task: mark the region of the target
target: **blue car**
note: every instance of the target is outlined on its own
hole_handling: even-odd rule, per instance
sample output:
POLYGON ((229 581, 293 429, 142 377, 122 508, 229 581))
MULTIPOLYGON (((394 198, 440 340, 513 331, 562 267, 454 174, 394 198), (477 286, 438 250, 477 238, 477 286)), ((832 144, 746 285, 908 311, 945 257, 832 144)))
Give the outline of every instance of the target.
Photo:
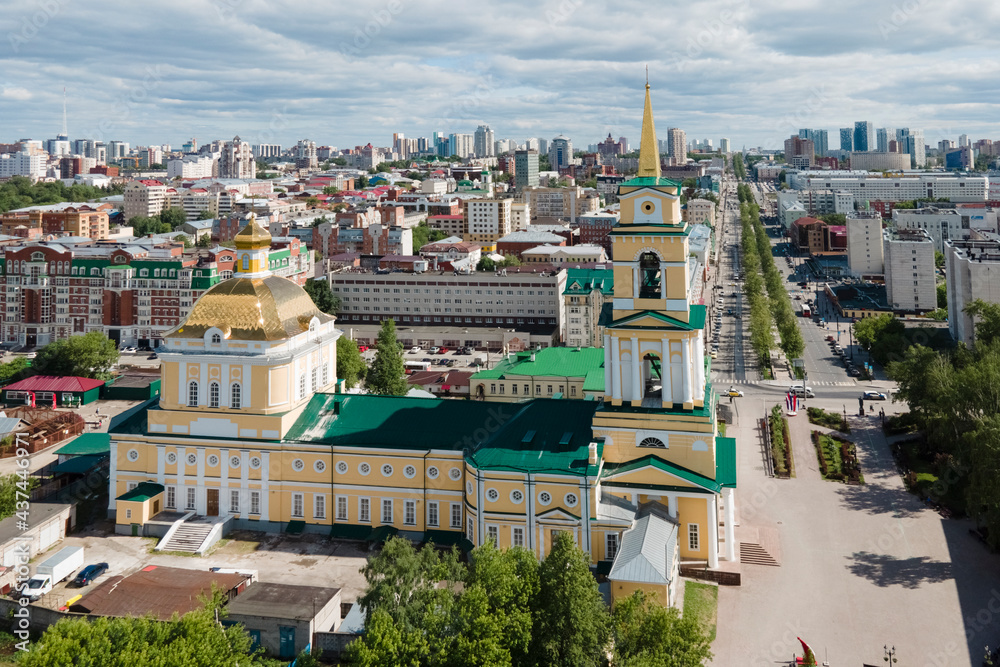
POLYGON ((108 563, 103 562, 101 563, 89 565, 81 570, 73 582, 76 587, 83 587, 88 585, 94 581, 99 576, 107 571, 109 567, 108 563))

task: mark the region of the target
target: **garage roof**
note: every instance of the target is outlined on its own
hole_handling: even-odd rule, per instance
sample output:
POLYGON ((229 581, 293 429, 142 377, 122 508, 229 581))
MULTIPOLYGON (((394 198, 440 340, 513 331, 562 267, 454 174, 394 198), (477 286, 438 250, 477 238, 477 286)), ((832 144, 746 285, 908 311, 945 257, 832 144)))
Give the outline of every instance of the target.
POLYGON ((305 621, 313 620, 318 613, 339 594, 341 589, 321 587, 292 585, 257 582, 251 585, 227 605, 229 617, 240 616, 252 616, 305 621))

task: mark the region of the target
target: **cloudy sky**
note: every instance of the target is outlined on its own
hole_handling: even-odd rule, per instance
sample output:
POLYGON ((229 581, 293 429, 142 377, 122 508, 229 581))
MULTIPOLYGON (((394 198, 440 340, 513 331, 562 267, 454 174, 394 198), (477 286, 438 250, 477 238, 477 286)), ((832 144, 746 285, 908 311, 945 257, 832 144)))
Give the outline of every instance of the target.
POLYGON ((294 2, 287 0, 183 0, 160 1, 0 0, 0 141, 53 138, 62 126, 62 90, 67 89, 70 137, 178 145, 192 136, 201 142, 238 135, 252 143, 290 144, 302 138, 343 148, 361 144, 389 145, 394 131, 413 138, 443 132, 473 132, 479 123, 489 123, 498 139, 565 134, 582 148, 611 133, 638 145, 645 68, 648 64, 658 131, 680 126, 693 139, 730 137, 734 147, 777 144, 801 126, 830 129, 830 149, 839 146, 838 129, 864 118, 879 126, 923 128, 928 145, 959 134, 1000 139, 1000 44, 994 31, 1000 20, 1000 4, 992 0, 676 0, 516 0, 456 3, 443 0, 371 0, 367 2, 294 2))

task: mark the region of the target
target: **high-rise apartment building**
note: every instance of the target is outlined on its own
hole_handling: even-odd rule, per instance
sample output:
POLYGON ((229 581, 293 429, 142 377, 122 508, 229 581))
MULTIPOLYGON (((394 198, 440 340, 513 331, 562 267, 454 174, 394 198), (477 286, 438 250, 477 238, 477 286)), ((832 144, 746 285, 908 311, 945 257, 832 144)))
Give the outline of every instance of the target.
POLYGON ((220 178, 253 179, 256 174, 256 164, 249 143, 241 140, 237 135, 233 140, 224 142, 222 146, 219 165, 219 174, 220 178))
POLYGON ((854 129, 854 151, 873 151, 876 145, 874 124, 869 121, 856 121, 854 129))
POLYGON ((524 192, 526 188, 539 186, 539 155, 537 150, 519 150, 515 152, 515 174, 514 179, 515 187, 518 192, 524 192))
POLYGON ((916 313, 934 310, 937 306, 936 293, 935 244, 924 229, 909 230, 891 229, 883 230, 886 296, 889 304, 895 312, 916 313))
POLYGON ((720 138, 720 153, 727 154, 731 152, 731 143, 729 138, 720 138))
POLYGON ((107 145, 107 161, 117 161, 128 155, 130 148, 129 143, 115 140, 110 140, 107 145))
POLYGON ((961 147, 969 146, 970 144, 969 136, 966 134, 960 134, 958 141, 958 146, 961 147))
POLYGON ((295 150, 295 163, 297 169, 313 169, 318 167, 317 151, 315 142, 306 139, 298 141, 295 150))
POLYGON ((814 164, 815 147, 813 141, 809 139, 804 139, 797 135, 793 135, 784 141, 784 149, 785 159, 787 163, 794 167, 803 168, 808 168, 814 164))
POLYGON ((449 155, 455 155, 462 158, 468 157, 473 154, 474 146, 474 138, 472 134, 460 134, 454 133, 449 135, 448 144, 449 155))
POLYGON ((875 276, 883 274, 883 252, 882 219, 880 214, 876 211, 858 211, 849 213, 846 217, 848 267, 851 274, 856 277, 875 276))
POLYGON ((494 252, 497 240, 511 232, 511 206, 514 199, 470 199, 463 202, 464 227, 466 231, 463 240, 468 243, 475 243, 481 246, 484 252, 494 252))
POLYGON ((495 155, 494 137, 494 133, 488 125, 481 125, 477 127, 474 136, 474 154, 478 157, 490 157, 495 155))
POLYGON ((908 128, 902 128, 897 131, 897 141, 900 143, 901 151, 909 154, 911 158, 911 168, 923 168, 926 164, 926 147, 924 141, 923 130, 911 130, 908 128))
POLYGON ((855 150, 854 139, 854 132, 853 128, 840 128, 840 150, 844 152, 850 152, 855 150))
POLYGON ((878 128, 876 132, 877 137, 876 142, 876 148, 874 149, 869 148, 868 150, 876 150, 879 152, 889 152, 889 142, 896 139, 896 130, 893 128, 878 128))
POLYGON ((563 135, 559 135, 552 140, 550 144, 548 153, 550 166, 555 170, 562 168, 567 167, 573 163, 573 148, 571 140, 563 135))
POLYGON ((282 151, 280 144, 257 144, 252 147, 252 153, 255 158, 262 160, 270 158, 276 158, 280 156, 282 151))
POLYGON ((674 160, 674 164, 684 164, 687 159, 687 145, 686 134, 683 129, 675 128, 669 128, 667 132, 668 138, 667 142, 668 157, 674 160))

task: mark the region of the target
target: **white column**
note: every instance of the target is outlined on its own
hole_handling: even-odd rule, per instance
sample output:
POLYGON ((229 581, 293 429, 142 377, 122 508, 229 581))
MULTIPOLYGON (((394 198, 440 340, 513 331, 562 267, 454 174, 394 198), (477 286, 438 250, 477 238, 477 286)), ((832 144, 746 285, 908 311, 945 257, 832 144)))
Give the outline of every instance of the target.
POLYGON ((726 547, 726 552, 725 556, 726 560, 732 562, 736 560, 736 555, 734 527, 735 523, 734 489, 730 488, 723 488, 724 514, 724 523, 726 547))
POLYGON ((610 397, 613 393, 612 384, 612 362, 611 339, 610 335, 606 334, 604 336, 604 357, 605 361, 604 365, 605 371, 605 395, 610 397))
POLYGON ((692 402, 691 369, 690 338, 684 338, 681 346, 682 354, 682 380, 683 402, 688 403, 692 402))
POLYGON ((666 281, 666 263, 662 262, 660 264, 660 272, 661 280, 660 291, 661 295, 660 298, 665 299, 667 298, 666 281))
POLYGON ((639 298, 640 292, 640 277, 638 263, 633 266, 633 298, 639 298))
POLYGON ((708 512, 708 536, 709 540, 708 559, 708 564, 709 568, 714 569, 718 568, 718 520, 716 499, 714 495, 707 498, 708 512))
POLYGON ((612 339, 612 364, 610 369, 606 368, 606 373, 611 373, 612 379, 612 395, 613 399, 622 400, 621 372, 620 341, 615 335, 612 339))
POLYGON ((673 403, 670 360, 670 340, 664 337, 661 341, 661 402, 669 404, 673 403))
POLYGON ((631 338, 632 364, 632 400, 637 401, 641 401, 643 396, 643 381, 641 363, 639 356, 639 343, 637 337, 631 338))
POLYGON ((704 396, 705 386, 705 370, 704 337, 703 333, 699 333, 696 339, 695 358, 695 390, 696 394, 699 398, 704 396))

